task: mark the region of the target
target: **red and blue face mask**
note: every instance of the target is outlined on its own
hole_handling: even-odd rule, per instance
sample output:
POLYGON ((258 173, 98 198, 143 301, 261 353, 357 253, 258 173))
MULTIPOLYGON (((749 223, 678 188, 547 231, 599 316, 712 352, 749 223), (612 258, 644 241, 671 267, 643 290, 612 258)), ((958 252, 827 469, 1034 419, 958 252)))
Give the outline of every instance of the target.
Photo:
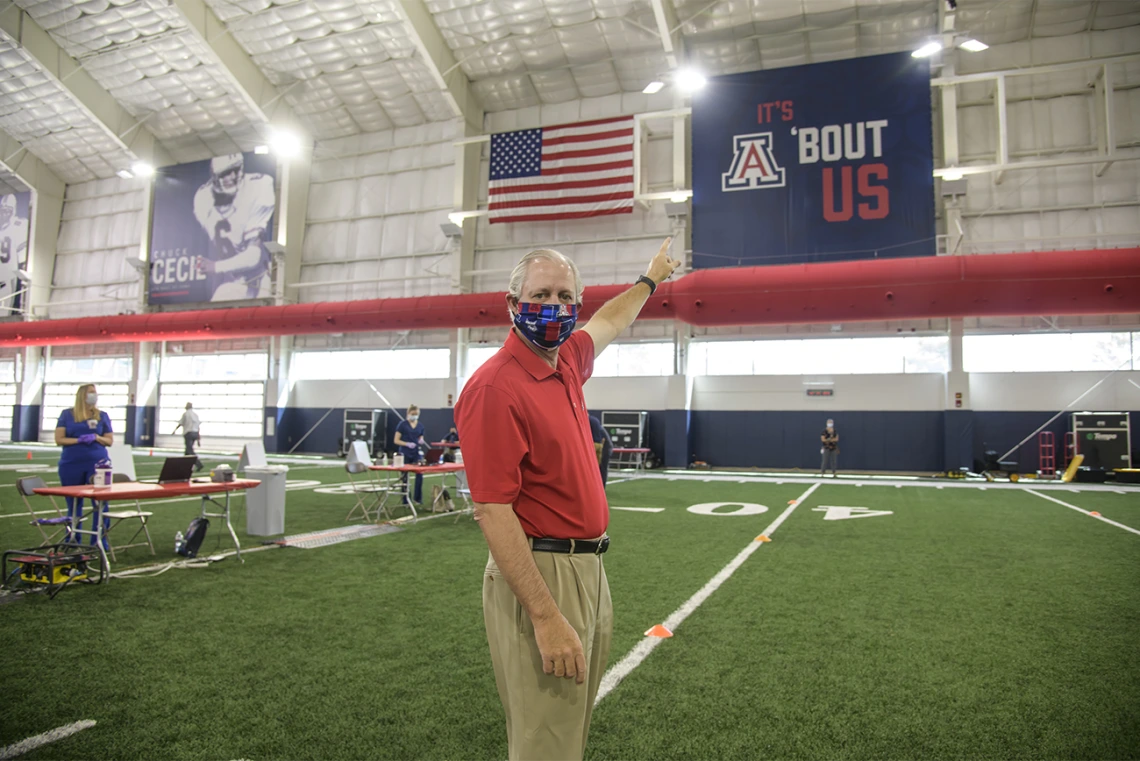
POLYGON ((519 302, 514 317, 514 324, 525 337, 539 347, 550 350, 557 348, 570 337, 577 320, 577 304, 540 304, 519 302))

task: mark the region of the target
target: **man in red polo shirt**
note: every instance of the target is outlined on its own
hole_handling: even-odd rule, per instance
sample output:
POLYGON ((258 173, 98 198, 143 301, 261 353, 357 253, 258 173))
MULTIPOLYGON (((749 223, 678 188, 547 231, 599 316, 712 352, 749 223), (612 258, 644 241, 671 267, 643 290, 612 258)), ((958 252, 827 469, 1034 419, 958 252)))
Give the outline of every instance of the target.
POLYGON ((649 296, 680 264, 667 255, 671 239, 666 239, 646 272, 630 289, 601 307, 581 331, 573 332, 584 289, 576 265, 560 253, 545 249, 527 253, 512 272, 506 302, 514 325, 503 348, 471 376, 454 409, 476 516, 490 549, 483 590, 485 622, 499 694, 505 709, 510 759, 581 759, 585 747, 593 704, 606 664, 612 633, 612 606, 601 555, 608 549, 608 506, 598 467, 582 387, 592 374, 594 358, 634 321, 649 296))

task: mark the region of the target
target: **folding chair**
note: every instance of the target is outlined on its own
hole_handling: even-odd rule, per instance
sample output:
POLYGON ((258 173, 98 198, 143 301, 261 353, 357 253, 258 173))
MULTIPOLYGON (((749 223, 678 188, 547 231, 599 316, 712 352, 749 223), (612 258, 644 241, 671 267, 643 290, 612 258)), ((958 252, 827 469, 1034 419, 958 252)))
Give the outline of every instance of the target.
POLYGON ((371 513, 375 510, 375 520, 379 520, 381 511, 387 512, 383 506, 383 496, 388 492, 388 488, 379 484, 373 477, 366 463, 356 461, 349 461, 344 465, 351 484, 356 502, 346 517, 346 522, 354 520, 355 514, 359 511, 361 520, 366 521, 373 519, 371 513), (363 479, 353 478, 354 474, 359 475, 363 474, 363 479))
POLYGON ((30 524, 36 526, 43 538, 45 545, 53 543, 54 538, 63 532, 70 537, 72 519, 61 510, 53 497, 48 497, 56 514, 55 517, 40 517, 36 512, 29 498, 33 496, 40 496, 34 494, 34 489, 46 487, 46 483, 40 476, 18 478, 16 483, 17 489, 32 518, 30 524), (50 535, 45 528, 46 526, 58 527, 50 535))
MULTIPOLYGON (((152 555, 156 554, 147 524, 148 520, 153 514, 152 512, 142 511, 137 499, 136 501, 136 510, 118 510, 112 511, 106 508, 108 503, 104 503, 105 508, 101 513, 105 522, 104 535, 107 539, 108 549, 113 560, 117 560, 115 553, 116 549, 125 549, 137 546, 148 546, 152 555), (116 546, 111 539, 111 532, 121 521, 138 519, 141 525, 131 538, 128 543, 116 546), (135 542, 140 533, 145 534, 146 541, 135 542)), ((113 473, 113 482, 127 482, 131 481, 130 477, 123 473, 113 473)))

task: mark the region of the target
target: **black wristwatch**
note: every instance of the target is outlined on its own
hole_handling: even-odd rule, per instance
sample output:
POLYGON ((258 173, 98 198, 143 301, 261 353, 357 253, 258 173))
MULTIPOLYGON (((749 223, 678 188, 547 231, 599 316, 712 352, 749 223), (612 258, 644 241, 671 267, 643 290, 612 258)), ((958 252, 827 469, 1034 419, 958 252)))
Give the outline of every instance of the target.
POLYGON ((656 289, 657 285, 652 279, 645 275, 641 275, 635 282, 635 285, 643 282, 649 286, 650 290, 650 296, 652 296, 656 289))

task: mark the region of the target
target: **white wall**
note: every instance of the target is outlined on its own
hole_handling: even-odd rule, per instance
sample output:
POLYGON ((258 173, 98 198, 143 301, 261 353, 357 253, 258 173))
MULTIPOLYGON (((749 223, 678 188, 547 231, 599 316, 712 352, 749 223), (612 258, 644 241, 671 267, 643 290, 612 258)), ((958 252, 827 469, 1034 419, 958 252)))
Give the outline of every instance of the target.
MULTIPOLYGON (((327 409, 331 407, 372 409, 386 406, 364 380, 325 380, 321 381, 299 381, 294 384, 288 403, 290 407, 327 409)), ((447 407, 447 379, 426 379, 422 380, 374 380, 370 381, 401 413, 411 403, 423 408, 435 409, 447 407)))
POLYGON ((315 151, 301 269, 300 282, 355 281, 350 283, 289 290, 288 296, 302 302, 336 301, 449 293, 451 289, 449 241, 440 229, 452 208, 456 127, 453 122, 440 122, 414 127, 365 134, 319 143, 315 151))
POLYGON ((128 258, 138 258, 141 245, 144 220, 142 214, 148 183, 140 179, 124 180, 116 178, 69 185, 66 190, 52 282, 51 307, 45 316, 55 319, 93 315, 115 314, 136 311, 142 285, 141 276, 125 263, 128 258))
POLYGON ((702 376, 694 379, 693 409, 698 410, 854 410, 897 411, 940 410, 945 408, 944 376, 937 374, 902 375, 837 375, 806 378, 801 376, 702 376), (833 382, 833 397, 807 397, 804 380, 833 382))
POLYGON ((671 378, 666 376, 649 377, 593 378, 586 383, 584 389, 587 406, 594 410, 661 410, 669 408, 669 389, 671 378))
POLYGON ((1061 411, 1104 378, 1103 383, 1077 403, 1073 410, 1131 411, 1140 409, 1140 388, 1132 384, 1140 382, 1140 372, 1119 372, 1111 376, 1106 372, 1074 372, 1070 373, 1017 373, 1011 374, 973 373, 969 375, 970 398, 973 408, 980 411, 1061 411))

